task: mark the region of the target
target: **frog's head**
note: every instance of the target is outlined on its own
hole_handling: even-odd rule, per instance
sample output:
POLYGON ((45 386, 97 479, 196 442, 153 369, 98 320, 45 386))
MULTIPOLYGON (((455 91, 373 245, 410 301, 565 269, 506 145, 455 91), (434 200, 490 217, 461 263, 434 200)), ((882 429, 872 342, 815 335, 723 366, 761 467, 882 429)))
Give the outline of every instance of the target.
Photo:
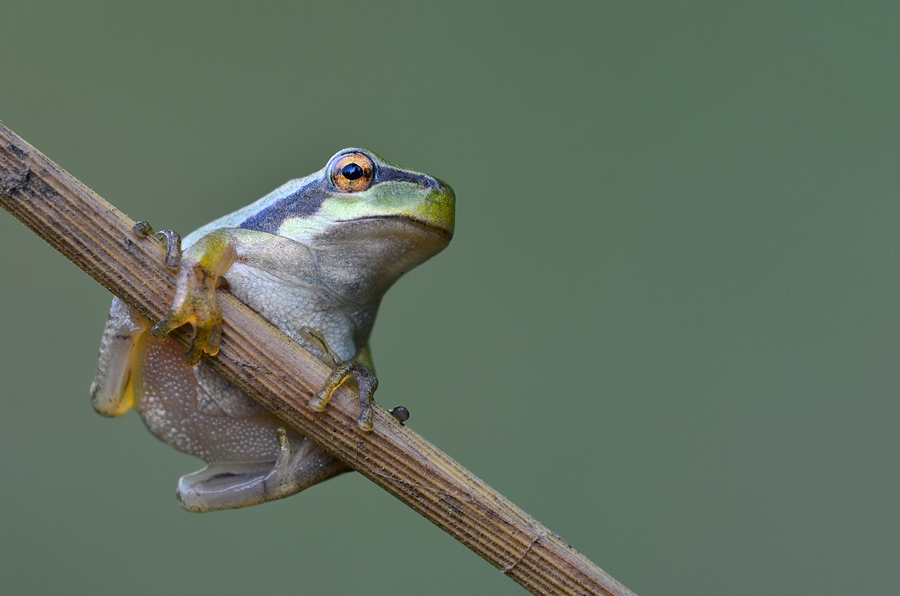
POLYGON ((401 219, 429 228, 450 240, 454 229, 455 203, 454 193, 448 185, 433 177, 396 166, 385 161, 375 154, 359 148, 347 148, 334 155, 320 174, 327 187, 327 196, 322 206, 322 227, 329 227, 328 220, 333 225, 368 219, 401 219))
POLYGON ((400 275, 438 253, 449 244, 454 229, 455 197, 451 187, 436 178, 390 164, 371 152, 356 148, 341 150, 331 158, 324 169, 308 177, 290 182, 257 203, 238 224, 242 228, 256 229, 298 240, 315 251, 322 276, 348 278, 336 285, 361 284, 375 294, 385 291, 400 275))

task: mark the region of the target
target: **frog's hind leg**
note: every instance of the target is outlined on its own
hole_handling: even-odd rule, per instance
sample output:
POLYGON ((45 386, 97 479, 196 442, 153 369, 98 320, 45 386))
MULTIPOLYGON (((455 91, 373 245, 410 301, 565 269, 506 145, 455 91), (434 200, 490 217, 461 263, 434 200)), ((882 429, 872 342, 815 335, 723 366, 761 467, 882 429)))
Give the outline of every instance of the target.
POLYGON ((103 415, 113 417, 120 416, 129 410, 134 404, 134 394, 132 380, 132 372, 134 365, 134 358, 138 351, 136 345, 142 335, 150 326, 149 321, 127 304, 118 298, 113 298, 107 323, 101 341, 96 375, 90 389, 92 404, 95 410, 103 415))
POLYGON ((329 455, 321 448, 306 437, 292 446, 284 429, 279 427, 277 434, 279 453, 276 461, 247 462, 213 462, 197 472, 182 477, 179 481, 177 495, 182 507, 193 512, 203 512, 244 507, 290 496, 320 482, 350 469, 346 465, 329 455))

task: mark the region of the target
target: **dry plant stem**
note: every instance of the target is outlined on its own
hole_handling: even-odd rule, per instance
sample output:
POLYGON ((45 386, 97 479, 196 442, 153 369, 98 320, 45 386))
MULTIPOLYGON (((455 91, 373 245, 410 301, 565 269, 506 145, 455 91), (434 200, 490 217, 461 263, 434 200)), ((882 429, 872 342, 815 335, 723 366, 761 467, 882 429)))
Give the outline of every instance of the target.
MULTIPOLYGON (((633 594, 562 540, 408 427, 402 426, 382 408, 376 408, 373 433, 360 431, 355 420, 359 406, 354 394, 345 388, 336 392, 325 412, 313 412, 307 401, 324 382, 329 369, 227 293, 220 293, 225 323, 220 355, 205 360, 278 416, 457 539, 533 593, 561 595, 633 594)), ((140 239, 131 231, 134 222, 0 123, 0 205, 117 296, 156 322, 166 311, 174 291, 172 272, 165 267, 163 243, 154 239, 140 239)), ((174 338, 187 346, 187 337, 182 333, 174 338)))

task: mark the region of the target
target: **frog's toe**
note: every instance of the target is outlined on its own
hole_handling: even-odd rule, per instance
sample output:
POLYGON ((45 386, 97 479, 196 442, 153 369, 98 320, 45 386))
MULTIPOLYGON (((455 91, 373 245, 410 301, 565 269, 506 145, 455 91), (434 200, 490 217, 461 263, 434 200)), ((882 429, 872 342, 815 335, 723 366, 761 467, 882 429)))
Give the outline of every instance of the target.
POLYGON ((374 404, 373 395, 378 386, 378 380, 372 372, 368 368, 357 364, 357 368, 354 372, 359 390, 360 410, 360 414, 358 418, 358 424, 364 431, 371 431, 373 428, 373 413, 372 404, 374 404))
POLYGON ((222 322, 220 321, 212 326, 206 346, 204 350, 212 356, 216 355, 219 351, 222 335, 222 322))
POLYGON ((330 393, 320 390, 309 400, 309 405, 314 411, 321 412, 325 411, 327 404, 330 399, 330 393))
POLYGON ((203 352, 203 334, 198 332, 195 336, 188 350, 183 356, 184 362, 190 366, 194 366, 199 363, 203 352))
POLYGON ((163 230, 155 235, 165 238, 167 245, 166 258, 165 262, 167 267, 173 270, 177 270, 180 264, 182 255, 181 238, 179 234, 171 230, 163 230))
POLYGON ((136 222, 133 226, 133 230, 135 234, 142 238, 145 238, 149 236, 154 234, 152 227, 147 221, 142 220, 136 222))
POLYGON ((188 322, 187 318, 173 310, 168 313, 157 323, 151 327, 150 331, 153 336, 158 339, 164 339, 170 332, 188 322))
POLYGON ((219 321, 211 326, 197 326, 195 332, 192 342, 188 350, 184 355, 184 359, 187 364, 193 366, 199 363, 201 356, 205 352, 212 356, 218 354, 221 337, 221 329, 222 325, 219 321))
POLYGON ((373 414, 371 409, 365 409, 367 410, 362 410, 358 419, 358 424, 361 429, 367 432, 373 431, 373 414))
POLYGON ((171 230, 162 230, 158 233, 153 230, 151 225, 146 221, 137 221, 133 226, 134 233, 140 237, 145 238, 154 235, 162 239, 166 240, 167 247, 166 252, 166 266, 173 270, 177 270, 179 266, 182 254, 181 241, 180 235, 171 230))

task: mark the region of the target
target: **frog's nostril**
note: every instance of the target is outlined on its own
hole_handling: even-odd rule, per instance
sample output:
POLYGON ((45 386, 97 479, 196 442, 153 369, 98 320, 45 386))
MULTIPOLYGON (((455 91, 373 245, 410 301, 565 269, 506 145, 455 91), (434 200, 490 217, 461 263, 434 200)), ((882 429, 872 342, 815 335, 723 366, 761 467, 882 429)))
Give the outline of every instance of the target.
POLYGON ((419 181, 420 188, 423 190, 428 190, 436 187, 437 185, 435 181, 431 179, 426 177, 422 177, 419 181))

